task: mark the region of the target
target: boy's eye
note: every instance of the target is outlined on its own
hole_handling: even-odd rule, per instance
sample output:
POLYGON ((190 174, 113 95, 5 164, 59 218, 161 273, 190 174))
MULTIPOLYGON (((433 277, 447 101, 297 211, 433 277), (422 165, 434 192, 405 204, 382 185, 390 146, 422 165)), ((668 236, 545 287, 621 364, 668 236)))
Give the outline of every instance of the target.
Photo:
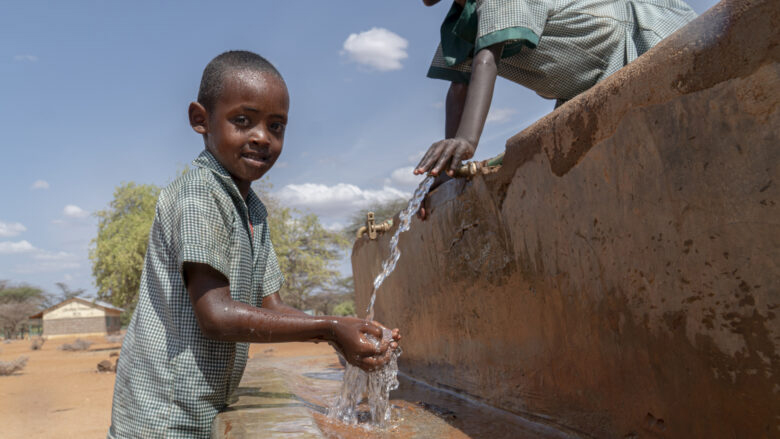
POLYGON ((246 127, 244 126, 249 126, 250 122, 249 118, 243 115, 238 115, 232 119, 232 121, 235 125, 246 127))
POLYGON ((279 133, 283 133, 285 130, 286 126, 282 123, 278 122, 275 122, 271 124, 271 129, 276 132, 279 133))

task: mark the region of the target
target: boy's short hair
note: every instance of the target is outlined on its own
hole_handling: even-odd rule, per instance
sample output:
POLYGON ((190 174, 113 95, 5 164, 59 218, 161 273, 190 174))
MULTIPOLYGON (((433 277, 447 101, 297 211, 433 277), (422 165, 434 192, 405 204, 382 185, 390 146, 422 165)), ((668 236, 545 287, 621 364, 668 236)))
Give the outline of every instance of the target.
POLYGON ((204 69, 200 85, 197 101, 208 111, 212 110, 222 90, 224 74, 230 71, 241 70, 250 70, 272 74, 284 82, 283 78, 276 68, 267 60, 258 54, 248 51, 238 50, 240 51, 228 51, 223 53, 212 59, 204 69))

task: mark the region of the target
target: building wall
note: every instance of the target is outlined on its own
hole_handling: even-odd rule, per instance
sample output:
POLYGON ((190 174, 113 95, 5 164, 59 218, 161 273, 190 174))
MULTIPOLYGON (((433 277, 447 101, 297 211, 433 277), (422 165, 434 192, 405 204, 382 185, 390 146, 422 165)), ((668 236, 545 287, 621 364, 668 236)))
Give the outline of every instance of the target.
POLYGON ((70 334, 109 333, 118 332, 121 326, 119 317, 120 311, 107 310, 76 301, 66 304, 43 315, 43 328, 45 336, 50 336, 70 334))
MULTIPOLYGON (((415 219, 410 231, 400 236, 401 258, 378 293, 375 318, 404 332, 400 370, 433 385, 452 390, 519 414, 563 425, 593 437, 616 438, 653 437, 688 438, 779 437, 780 429, 780 326, 777 315, 780 299, 780 87, 780 1, 725 0, 624 69, 508 140, 503 167, 494 174, 448 182, 430 195, 431 217, 423 222, 415 219)), ((374 242, 362 237, 354 245, 352 259, 358 310, 366 309, 373 280, 388 252, 389 232, 374 242)))
POLYGON ((106 333, 112 333, 119 332, 121 328, 121 323, 119 313, 114 315, 106 315, 105 320, 106 333))
POLYGON ((105 315, 105 311, 101 308, 92 306, 76 301, 66 304, 47 313, 43 317, 44 320, 51 320, 55 319, 72 318, 102 317, 105 315))
POLYGON ((72 334, 103 333, 107 333, 106 317, 102 316, 96 317, 63 318, 59 319, 43 319, 43 326, 44 336, 48 336, 72 334))

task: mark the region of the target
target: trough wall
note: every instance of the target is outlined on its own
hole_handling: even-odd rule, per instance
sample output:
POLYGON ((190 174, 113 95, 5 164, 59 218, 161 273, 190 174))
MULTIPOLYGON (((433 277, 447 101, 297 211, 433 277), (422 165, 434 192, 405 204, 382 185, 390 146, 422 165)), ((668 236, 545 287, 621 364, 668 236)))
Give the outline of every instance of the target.
MULTIPOLYGON (((415 218, 410 231, 400 237, 401 258, 394 273, 385 281, 376 303, 376 319, 403 331, 401 370, 416 378, 522 415, 569 428, 591 437, 780 437, 780 162, 780 1, 725 0, 622 70, 508 140, 503 166, 496 173, 447 182, 429 196, 431 215, 425 222, 415 218)), ((387 254, 392 230, 375 241, 359 238, 353 247, 352 262, 359 310, 366 309, 373 280, 387 254)))

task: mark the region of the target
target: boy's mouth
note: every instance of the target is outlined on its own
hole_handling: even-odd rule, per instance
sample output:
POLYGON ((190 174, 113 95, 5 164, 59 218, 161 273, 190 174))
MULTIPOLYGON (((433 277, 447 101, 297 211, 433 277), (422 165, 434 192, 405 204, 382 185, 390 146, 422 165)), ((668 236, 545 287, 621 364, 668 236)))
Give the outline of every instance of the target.
POLYGON ((252 163, 252 164, 261 165, 265 164, 267 161, 267 156, 264 154, 252 152, 245 152, 241 154, 242 159, 244 159, 252 163))

